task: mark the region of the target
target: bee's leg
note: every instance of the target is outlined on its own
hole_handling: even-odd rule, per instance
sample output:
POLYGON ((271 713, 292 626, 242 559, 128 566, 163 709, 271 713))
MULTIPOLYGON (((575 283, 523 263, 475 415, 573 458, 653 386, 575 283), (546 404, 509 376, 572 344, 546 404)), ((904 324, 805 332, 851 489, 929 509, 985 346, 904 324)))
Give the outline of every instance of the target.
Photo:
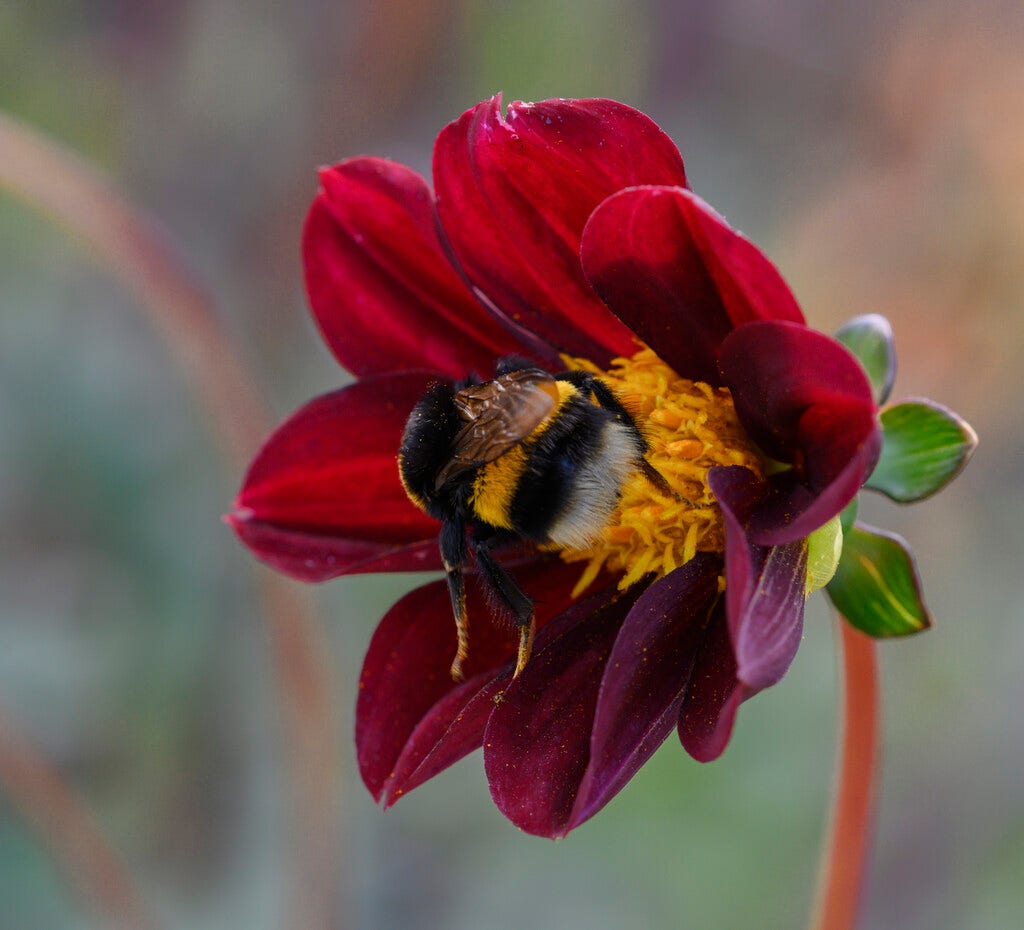
POLYGON ((656 489, 666 496, 672 498, 677 501, 683 500, 678 493, 670 487, 663 475, 659 472, 647 461, 645 457, 641 456, 637 460, 637 465, 639 470, 656 489))
POLYGON ((520 636, 514 675, 518 677, 529 660, 533 645, 535 630, 534 602, 520 589, 515 581, 494 557, 490 550, 490 543, 486 540, 477 540, 471 542, 482 580, 505 606, 511 611, 520 629, 520 636))
POLYGON ((668 484, 664 477, 646 460, 645 455, 648 449, 648 444, 630 414, 608 386, 598 378, 584 371, 575 371, 559 376, 559 380, 566 380, 581 390, 590 392, 601 407, 611 412, 634 433, 638 445, 637 468, 657 490, 669 497, 680 500, 679 496, 668 484))
POLYGON ((439 539, 440 553, 442 558, 455 619, 458 645, 456 655, 451 666, 450 673, 453 680, 463 681, 463 664, 469 655, 469 630, 463 569, 466 558, 465 528, 460 520, 447 520, 443 523, 439 539))

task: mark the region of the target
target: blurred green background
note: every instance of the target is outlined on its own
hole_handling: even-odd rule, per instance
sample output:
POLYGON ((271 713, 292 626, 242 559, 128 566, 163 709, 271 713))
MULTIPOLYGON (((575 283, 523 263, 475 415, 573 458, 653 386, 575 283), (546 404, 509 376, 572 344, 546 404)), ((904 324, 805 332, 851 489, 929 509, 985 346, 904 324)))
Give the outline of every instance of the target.
MULTIPOLYGON (((972 466, 944 495, 918 508, 870 505, 866 519, 904 534, 915 547, 937 628, 911 641, 884 644, 885 753, 879 826, 862 927, 908 930, 1019 928, 1024 910, 1024 675, 1021 521, 1024 516, 1024 110, 1024 7, 1008 1, 831 4, 825 0, 525 0, 300 0, 254 4, 230 0, 18 0, 0 6, 0 106, 96 164, 134 203, 155 215, 214 296, 221 321, 253 368, 277 419, 344 379, 313 331, 302 297, 298 233, 322 164, 362 152, 390 156, 426 172, 438 129, 482 97, 613 96, 646 110, 679 144, 694 189, 769 252, 790 282, 812 324, 829 332, 854 313, 883 312, 894 323, 900 364, 896 396, 929 395, 962 413, 982 437, 972 466)), ((163 927, 289 929, 289 741, 252 559, 221 523, 242 475, 225 470, 205 414, 132 297, 74 241, 5 193, 0 200, 0 712, 80 795, 163 927)), ((344 579, 317 589, 340 746, 337 826, 324 814, 339 856, 327 889, 337 928, 794 928, 806 920, 836 745, 836 672, 830 617, 813 602, 804 644, 786 681, 745 708, 725 758, 702 768, 670 741, 601 815, 558 844, 520 835, 491 806, 478 754, 382 814, 359 783, 350 735, 358 667, 377 618, 415 577, 344 579)), ((101 927, 35 829, 0 787, 0 930, 101 927)))

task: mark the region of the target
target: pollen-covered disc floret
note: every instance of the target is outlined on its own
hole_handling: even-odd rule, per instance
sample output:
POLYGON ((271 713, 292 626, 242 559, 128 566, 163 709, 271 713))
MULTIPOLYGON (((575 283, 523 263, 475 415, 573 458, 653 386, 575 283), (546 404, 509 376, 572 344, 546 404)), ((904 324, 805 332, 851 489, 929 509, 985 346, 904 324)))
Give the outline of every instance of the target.
POLYGON ((624 590, 648 575, 664 576, 690 560, 698 552, 724 552, 724 530, 721 512, 707 482, 708 471, 715 466, 741 465, 763 476, 763 463, 739 422, 729 390, 680 377, 648 348, 631 357, 614 359, 610 371, 602 372, 584 359, 566 358, 567 367, 598 373, 629 411, 648 444, 646 459, 679 498, 666 495, 638 470, 624 485, 619 506, 598 542, 586 549, 562 550, 563 560, 588 562, 573 594, 583 592, 603 569, 624 573, 618 584, 624 590))

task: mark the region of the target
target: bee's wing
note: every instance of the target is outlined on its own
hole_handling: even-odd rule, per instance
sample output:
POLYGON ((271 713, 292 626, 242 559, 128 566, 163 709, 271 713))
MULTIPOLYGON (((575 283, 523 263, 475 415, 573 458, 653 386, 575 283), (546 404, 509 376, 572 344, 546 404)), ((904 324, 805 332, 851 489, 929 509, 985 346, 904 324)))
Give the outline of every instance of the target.
POLYGON ((528 437, 556 407, 558 396, 557 382, 552 376, 538 369, 524 369, 509 373, 489 382, 468 387, 455 394, 456 407, 465 424, 453 441, 450 460, 438 474, 436 481, 437 489, 464 471, 495 460, 528 437))

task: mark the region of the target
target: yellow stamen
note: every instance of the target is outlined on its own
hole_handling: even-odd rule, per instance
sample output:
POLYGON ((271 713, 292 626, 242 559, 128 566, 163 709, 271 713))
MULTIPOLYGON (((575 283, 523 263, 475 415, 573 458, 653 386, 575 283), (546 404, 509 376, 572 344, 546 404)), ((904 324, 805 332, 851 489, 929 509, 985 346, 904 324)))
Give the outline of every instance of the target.
POLYGON ((724 534, 721 512, 707 484, 707 471, 718 465, 743 465, 763 477, 763 463, 739 423, 729 391, 679 377, 649 349, 643 349, 632 357, 615 359, 609 372, 600 372, 591 362, 565 357, 569 369, 583 369, 599 375, 626 406, 648 444, 647 462, 663 477, 678 499, 666 497, 639 471, 626 482, 618 507, 599 542, 585 550, 562 550, 563 560, 587 563, 574 593, 575 597, 594 581, 602 568, 623 573, 618 586, 623 590, 649 575, 663 576, 693 558, 697 552, 723 552, 724 534))
POLYGON ((704 445, 701 441, 693 439, 684 439, 671 442, 666 445, 665 450, 669 455, 676 456, 687 459, 694 459, 700 456, 704 450, 704 445))
POLYGON ((629 542, 635 532, 633 526, 619 525, 613 525, 607 528, 606 533, 607 541, 611 543, 625 543, 629 542))

